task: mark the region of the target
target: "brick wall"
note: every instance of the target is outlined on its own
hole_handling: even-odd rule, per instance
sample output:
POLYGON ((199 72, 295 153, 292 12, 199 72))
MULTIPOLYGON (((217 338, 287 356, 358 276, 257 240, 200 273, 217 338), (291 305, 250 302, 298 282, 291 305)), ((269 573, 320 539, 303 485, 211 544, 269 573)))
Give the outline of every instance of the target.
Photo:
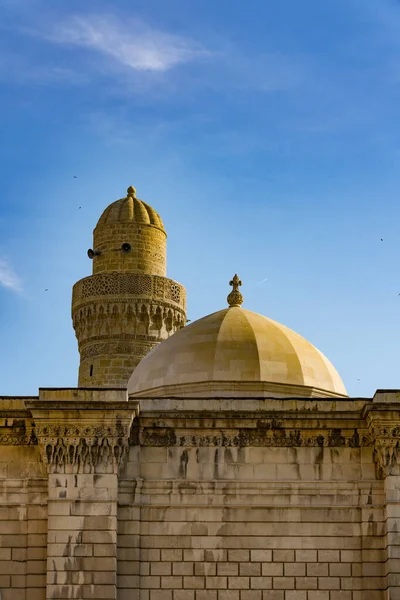
POLYGON ((133 591, 140 587, 140 600, 382 600, 386 586, 385 519, 383 482, 376 479, 371 448, 266 448, 165 447, 137 446, 131 449, 130 460, 120 484, 118 588, 120 600, 131 600, 133 591))
POLYGON ((36 448, 27 446, 4 446, 0 447, 0 588, 2 600, 46 600, 46 559, 47 537, 47 476, 42 464, 38 460, 36 448))

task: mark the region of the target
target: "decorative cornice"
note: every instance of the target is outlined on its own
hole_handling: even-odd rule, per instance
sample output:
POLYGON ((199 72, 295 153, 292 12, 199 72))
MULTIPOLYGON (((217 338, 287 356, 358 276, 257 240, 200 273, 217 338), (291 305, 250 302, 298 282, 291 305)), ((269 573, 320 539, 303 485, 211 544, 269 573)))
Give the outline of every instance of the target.
MULTIPOLYGON (((125 402, 99 402, 94 406, 94 402, 77 401, 73 402, 55 400, 39 401, 31 403, 31 411, 35 420, 35 433, 42 460, 47 466, 49 473, 117 473, 128 450, 130 430, 132 422, 137 413, 138 407, 137 403, 125 402)), ((81 391, 83 397, 86 390, 81 391)))
POLYGON ((50 472, 57 471, 61 469, 67 471, 69 466, 75 473, 93 472, 99 467, 103 467, 107 472, 107 467, 111 466, 113 473, 117 471, 128 449, 129 428, 119 426, 115 428, 108 426, 74 426, 68 427, 57 425, 47 425, 43 427, 37 427, 36 432, 43 462, 47 465, 50 472))
POLYGON ((377 477, 381 479, 391 475, 400 475, 400 410, 398 404, 386 403, 372 404, 366 407, 364 414, 369 429, 368 436, 374 449, 373 454, 377 472, 377 477))
POLYGON ((344 447, 355 448, 372 445, 364 431, 352 430, 343 431, 340 429, 309 431, 283 429, 267 430, 256 428, 231 429, 219 430, 217 434, 212 431, 193 432, 185 434, 180 433, 174 428, 144 428, 132 427, 130 443, 146 446, 165 446, 170 447, 174 446, 187 447, 267 447, 344 447))

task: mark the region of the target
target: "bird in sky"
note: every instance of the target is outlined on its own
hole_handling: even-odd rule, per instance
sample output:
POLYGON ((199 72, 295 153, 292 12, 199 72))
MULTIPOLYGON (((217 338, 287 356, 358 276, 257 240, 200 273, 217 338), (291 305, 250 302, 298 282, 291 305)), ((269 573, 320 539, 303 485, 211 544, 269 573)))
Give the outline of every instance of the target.
POLYGON ((382 243, 384 241, 382 237, 381 240, 382 243))
POLYGON ((81 209, 81 206, 79 206, 79 209, 81 209))
POLYGON ((76 179, 78 177, 75 175, 72 177, 76 179))
POLYGON ((47 292, 48 290, 48 288, 47 288, 43 291, 47 292))

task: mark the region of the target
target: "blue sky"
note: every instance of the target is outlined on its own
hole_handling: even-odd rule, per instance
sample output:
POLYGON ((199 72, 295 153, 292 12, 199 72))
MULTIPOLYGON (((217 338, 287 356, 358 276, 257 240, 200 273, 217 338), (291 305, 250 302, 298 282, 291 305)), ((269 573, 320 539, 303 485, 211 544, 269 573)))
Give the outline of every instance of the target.
POLYGON ((160 212, 168 232, 168 275, 187 286, 189 319, 193 320, 225 307, 229 280, 236 271, 242 279, 246 307, 283 323, 313 342, 336 365, 351 396, 372 396, 377 388, 399 388, 400 297, 399 257, 400 185, 400 3, 394 0, 292 0, 243 2, 235 0, 66 1, 0 0, 0 163, 1 167, 0 258, 0 330, 2 346, 1 395, 36 395, 38 386, 76 386, 78 353, 70 318, 71 286, 92 271, 85 251, 92 246, 92 230, 103 209, 135 184, 139 196, 160 212))

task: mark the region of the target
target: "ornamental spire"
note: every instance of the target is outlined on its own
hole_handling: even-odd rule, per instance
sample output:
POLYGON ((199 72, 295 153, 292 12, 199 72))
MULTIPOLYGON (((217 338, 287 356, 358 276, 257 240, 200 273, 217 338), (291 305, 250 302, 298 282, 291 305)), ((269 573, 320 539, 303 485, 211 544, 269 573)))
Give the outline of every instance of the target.
POLYGON ((227 301, 230 307, 240 307, 244 300, 243 296, 239 290, 239 286, 241 286, 242 282, 236 273, 233 278, 229 283, 233 288, 229 295, 227 297, 227 301))
POLYGON ((136 188, 133 186, 129 186, 127 190, 127 197, 137 198, 136 197, 136 188))

